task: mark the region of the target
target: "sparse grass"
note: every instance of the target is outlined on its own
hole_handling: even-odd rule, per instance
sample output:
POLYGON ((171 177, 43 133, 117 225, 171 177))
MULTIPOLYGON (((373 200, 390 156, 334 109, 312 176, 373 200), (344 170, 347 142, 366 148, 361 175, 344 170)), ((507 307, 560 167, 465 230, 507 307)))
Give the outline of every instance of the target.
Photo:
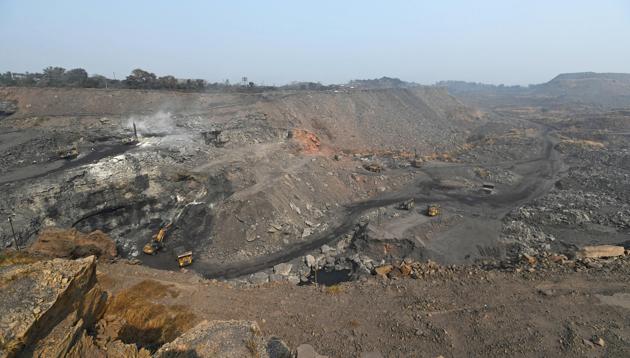
POLYGON ((340 285, 331 285, 333 286, 328 286, 325 288, 325 292, 332 295, 339 294, 344 292, 344 287, 340 285))
POLYGON ((257 325, 253 324, 250 328, 254 336, 261 336, 262 334, 261 330, 260 329, 257 325))
POLYGON ((0 267, 22 264, 28 264, 33 263, 39 261, 39 259, 25 251, 2 251, 0 254, 0 267))
POLYGON ((145 280, 115 295, 108 303, 106 314, 124 319, 126 323, 120 332, 120 339, 126 343, 135 343, 142 347, 153 350, 163 344, 171 341, 196 324, 198 320, 194 314, 186 307, 182 305, 166 305, 150 301, 166 297, 169 294, 173 299, 180 294, 171 287, 151 280, 145 280))
POLYGON ((256 341, 253 339, 249 339, 245 341, 245 344, 248 350, 249 350, 252 357, 259 358, 260 356, 257 347, 256 341))

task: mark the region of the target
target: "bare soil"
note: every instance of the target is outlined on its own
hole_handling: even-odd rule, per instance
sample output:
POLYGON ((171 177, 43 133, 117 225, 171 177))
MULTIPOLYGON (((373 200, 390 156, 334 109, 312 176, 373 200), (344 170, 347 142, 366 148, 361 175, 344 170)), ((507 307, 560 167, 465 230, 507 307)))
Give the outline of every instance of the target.
POLYGON ((451 357, 474 356, 573 357, 627 357, 630 353, 630 318, 628 314, 630 278, 630 260, 626 258, 615 268, 608 270, 520 272, 485 271, 474 267, 443 268, 424 278, 415 280, 410 278, 394 280, 375 277, 359 282, 344 283, 336 286, 296 286, 284 283, 271 283, 256 287, 240 288, 212 280, 208 281, 190 273, 168 272, 120 263, 99 266, 99 280, 104 287, 115 295, 132 293, 159 304, 178 307, 193 313, 196 319, 233 319, 257 321, 265 334, 279 336, 293 348, 305 342, 313 345, 319 353, 335 357, 355 357, 364 352, 378 351, 386 357, 451 357), (591 343, 594 337, 600 337, 607 343, 603 348, 591 343), (154 287, 167 287, 167 291, 154 291, 154 287), (164 292, 177 292, 171 296, 164 292))

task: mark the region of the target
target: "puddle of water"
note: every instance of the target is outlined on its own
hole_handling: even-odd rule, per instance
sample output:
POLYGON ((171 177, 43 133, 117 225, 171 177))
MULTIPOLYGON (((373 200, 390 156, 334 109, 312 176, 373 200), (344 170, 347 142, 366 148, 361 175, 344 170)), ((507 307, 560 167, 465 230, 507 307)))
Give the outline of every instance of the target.
POLYGON ((302 285, 309 285, 314 284, 316 279, 317 284, 326 286, 330 286, 338 284, 343 282, 347 282, 352 280, 352 270, 348 269, 343 270, 335 271, 318 270, 315 274, 311 274, 309 282, 299 284, 302 285))

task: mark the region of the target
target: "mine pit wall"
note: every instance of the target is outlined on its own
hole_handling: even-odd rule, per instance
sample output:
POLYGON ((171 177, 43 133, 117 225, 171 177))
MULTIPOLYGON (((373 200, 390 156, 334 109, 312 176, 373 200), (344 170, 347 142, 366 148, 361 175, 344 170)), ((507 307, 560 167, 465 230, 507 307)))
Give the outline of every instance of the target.
POLYGON ((285 121, 293 126, 308 129, 317 134, 325 144, 346 148, 379 148, 418 149, 422 154, 451 149, 461 141, 462 132, 473 128, 480 123, 473 111, 448 95, 445 90, 425 87, 415 89, 396 89, 353 91, 344 93, 322 92, 289 95, 272 102, 260 102, 255 105, 259 110, 269 114, 269 117, 285 121))
MULTIPOLYGON (((237 178, 226 179, 212 173, 206 182, 176 179, 167 169, 173 167, 173 160, 147 151, 114 157, 45 177, 11 184, 8 200, 0 204, 0 209, 17 212, 16 227, 23 241, 32 240, 41 228, 48 225, 73 226, 85 231, 103 229, 115 237, 126 237, 122 250, 123 256, 132 253, 159 228, 160 223, 176 216, 184 204, 196 201, 201 202, 183 211, 185 227, 197 229, 173 236, 173 243, 202 248, 201 258, 213 243, 226 244, 220 250, 233 251, 229 243, 256 245, 262 253, 279 250, 282 239, 303 240, 325 227, 317 225, 324 222, 331 211, 352 200, 354 181, 329 175, 319 164, 331 159, 315 155, 319 160, 297 176, 281 178, 273 185, 256 190, 243 197, 229 197, 250 185, 237 178), (268 232, 273 220, 288 225, 289 237, 268 232), (204 187, 209 193, 197 199, 196 194, 204 187), (152 155, 151 168, 144 165, 143 160, 152 155), (259 237, 267 238, 268 243, 260 243, 259 237)), ((205 119, 208 123, 225 124, 236 118, 248 119, 234 127, 226 126, 223 135, 232 139, 225 144, 227 150, 249 143, 285 141, 289 128, 303 128, 317 135, 324 145, 339 149, 387 148, 418 149, 420 154, 457 147, 479 122, 470 110, 440 89, 430 88, 350 91, 346 92, 311 92, 247 94, 205 94, 156 91, 2 88, 0 97, 16 101, 19 111, 5 120, 10 126, 33 116, 44 116, 44 123, 54 123, 56 116, 78 116, 95 122, 101 116, 125 116, 167 110, 178 116, 205 119), (266 130, 253 130, 257 126, 266 130)), ((6 243, 11 240, 10 231, 0 230, 0 241, 6 243)), ((197 139, 204 142, 201 130, 197 139)))
POLYGON ((16 101, 19 109, 10 119, 20 120, 36 116, 47 118, 78 116, 88 118, 110 117, 119 118, 154 114, 161 111, 177 116, 199 116, 215 124, 227 123, 238 117, 246 117, 278 129, 303 128, 314 132, 327 144, 344 148, 355 148, 376 147, 410 149, 416 148, 425 154, 438 150, 447 150, 459 141, 463 142, 462 133, 480 124, 477 112, 450 96, 444 88, 428 87, 418 87, 410 89, 388 89, 368 90, 273 92, 254 94, 230 93, 190 93, 159 91, 37 88, 0 88, 0 99, 16 101))
MULTIPOLYGON (((128 230, 148 225, 152 219, 158 219, 161 212, 173 204, 171 195, 160 195, 151 187, 157 173, 135 168, 133 164, 125 159, 116 159, 108 158, 96 164, 74 169, 57 176, 40 180, 29 185, 22 186, 9 193, 10 197, 1 204, 3 210, 16 212, 15 228, 22 241, 20 245, 25 245, 27 240, 31 241, 44 226, 74 227, 87 233, 97 229, 122 235, 128 230)), ((3 230, 0 234, 0 240, 7 242, 12 239, 8 231, 3 230)))

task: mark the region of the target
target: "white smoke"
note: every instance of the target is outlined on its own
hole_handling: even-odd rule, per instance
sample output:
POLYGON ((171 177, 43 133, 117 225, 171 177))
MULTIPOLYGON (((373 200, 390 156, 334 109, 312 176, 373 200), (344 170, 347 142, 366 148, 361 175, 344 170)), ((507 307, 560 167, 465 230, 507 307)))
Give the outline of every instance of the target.
POLYGON ((177 127, 175 121, 170 112, 160 111, 152 115, 142 116, 132 116, 126 120, 125 127, 133 131, 133 124, 135 123, 139 136, 163 136, 175 134, 177 130, 177 127))
POLYGON ((124 122, 124 126, 133 133, 133 124, 135 123, 141 147, 152 147, 156 146, 182 152, 188 152, 196 145, 194 140, 198 141, 202 139, 195 137, 194 133, 187 128, 182 126, 178 126, 176 120, 170 112, 160 110, 154 114, 150 115, 138 115, 127 118, 124 122))

